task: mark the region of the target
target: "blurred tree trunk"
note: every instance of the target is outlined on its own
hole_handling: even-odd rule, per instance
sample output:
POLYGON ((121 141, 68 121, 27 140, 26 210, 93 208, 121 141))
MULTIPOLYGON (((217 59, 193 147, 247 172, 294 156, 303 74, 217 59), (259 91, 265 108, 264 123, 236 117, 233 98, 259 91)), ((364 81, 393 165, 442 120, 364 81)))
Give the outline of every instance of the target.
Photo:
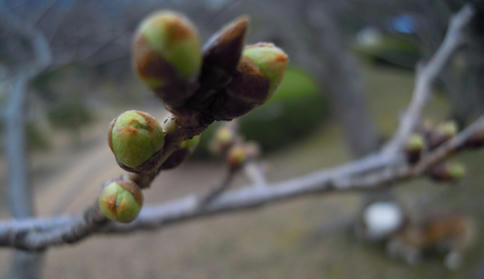
POLYGON ((312 48, 312 53, 318 57, 317 61, 321 61, 322 72, 321 79, 323 84, 328 88, 329 100, 335 116, 339 119, 346 137, 351 153, 356 157, 360 157, 373 151, 378 147, 378 135, 375 127, 367 107, 359 66, 355 59, 348 51, 334 18, 331 17, 331 12, 330 7, 326 7, 321 1, 307 1, 303 7, 307 26, 317 38, 312 48))
MULTIPOLYGON (((26 131, 26 103, 28 86, 31 80, 48 67, 51 63, 51 55, 48 41, 43 34, 22 18, 14 15, 8 8, 5 2, 0 1, 0 19, 5 29, 22 39, 29 44, 33 53, 33 58, 27 65, 11 75, 13 83, 9 91, 7 103, 3 116, 6 129, 6 145, 8 165, 8 193, 9 205, 12 216, 17 219, 27 218, 34 215, 33 197, 29 177, 29 170, 26 131)), ((7 279, 34 279, 41 277, 42 254, 14 251, 9 269, 6 275, 7 279)))
MULTIPOLYGON (((380 145, 380 136, 370 115, 365 96, 364 86, 359 65, 355 57, 350 54, 339 29, 336 19, 331 16, 331 7, 325 6, 323 2, 308 0, 304 8, 306 15, 306 24, 313 34, 318 38, 313 45, 312 53, 318 57, 317 61, 322 61, 321 86, 327 86, 330 105, 334 114, 340 122, 352 156, 361 157, 377 150, 380 145)), ((386 189, 364 194, 363 205, 371 201, 393 199, 391 190, 386 189)))
MULTIPOLYGON (((7 157, 8 163, 8 194, 9 206, 12 216, 16 219, 28 218, 34 216, 33 197, 29 177, 28 154, 27 149, 25 109, 26 103, 26 88, 28 84, 29 78, 27 74, 21 74, 14 83, 11 92, 11 100, 6 111, 5 115, 7 157)), ((42 260, 42 254, 16 251, 13 254, 7 276, 8 279, 39 278, 41 274, 42 260)))

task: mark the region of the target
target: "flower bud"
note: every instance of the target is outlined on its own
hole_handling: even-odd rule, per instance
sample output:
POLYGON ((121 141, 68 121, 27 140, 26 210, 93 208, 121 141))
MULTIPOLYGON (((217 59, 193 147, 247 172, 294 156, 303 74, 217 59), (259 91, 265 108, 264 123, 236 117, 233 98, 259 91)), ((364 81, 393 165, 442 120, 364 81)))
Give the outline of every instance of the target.
POLYGON ((143 21, 136 32, 133 47, 133 56, 134 66, 141 79, 162 99, 166 107, 170 110, 175 110, 183 105, 188 98, 192 95, 194 91, 193 84, 196 80, 200 70, 202 57, 200 43, 196 29, 188 19, 182 15, 171 11, 159 11, 150 16, 143 21))
POLYGON ((451 182, 456 181, 464 177, 466 173, 466 170, 464 165, 460 163, 444 163, 434 167, 429 170, 429 175, 434 181, 441 182, 451 182))
POLYGON ((131 181, 126 181, 118 179, 111 182, 105 185, 98 200, 99 207, 102 213, 108 218, 114 221, 125 223, 131 222, 138 216, 143 204, 143 196, 141 191, 135 183, 131 181))
POLYGON ((242 51, 249 21, 248 17, 244 16, 235 20, 221 29, 208 40, 203 49, 203 63, 201 77, 202 87, 210 88, 215 90, 220 89, 221 86, 226 86, 230 80, 232 75, 235 71, 241 56, 242 51))
POLYGON ((240 145, 236 145, 231 148, 228 152, 227 157, 227 161, 232 168, 237 168, 241 166, 247 161, 247 157, 246 152, 244 147, 240 145))
POLYGON ((123 113, 116 118, 111 124, 108 136, 108 143, 119 165, 123 168, 129 171, 138 172, 148 168, 153 165, 151 161, 156 159, 164 144, 164 135, 162 129, 154 117, 146 113, 135 110, 131 110, 123 113))
POLYGON ((288 58, 286 54, 280 49, 270 43, 259 43, 245 48, 232 80, 226 89, 217 95, 212 107, 212 114, 216 120, 230 120, 246 113, 255 107, 264 103, 275 91, 281 82, 287 66, 288 58))
POLYGON ((188 140, 182 141, 179 145, 179 149, 178 149, 171 154, 163 163, 161 167, 161 169, 167 170, 168 169, 172 169, 177 167, 188 158, 188 157, 196 148, 197 147, 200 140, 200 136, 194 136, 193 138, 188 140))
POLYGON ((224 153, 226 151, 233 145, 235 138, 233 131, 228 127, 224 126, 220 126, 216 131, 216 132, 210 143, 210 149, 213 153, 220 154, 224 153))
POLYGON ((419 161, 422 153, 425 148, 425 141, 423 137, 420 134, 414 133, 409 138, 406 143, 405 148, 406 153, 407 157, 407 161, 411 164, 413 164, 419 161))
POLYGON ((450 122, 446 122, 439 124, 431 134, 430 137, 430 150, 434 149, 450 139, 456 135, 458 130, 457 125, 454 121, 448 121, 450 122))

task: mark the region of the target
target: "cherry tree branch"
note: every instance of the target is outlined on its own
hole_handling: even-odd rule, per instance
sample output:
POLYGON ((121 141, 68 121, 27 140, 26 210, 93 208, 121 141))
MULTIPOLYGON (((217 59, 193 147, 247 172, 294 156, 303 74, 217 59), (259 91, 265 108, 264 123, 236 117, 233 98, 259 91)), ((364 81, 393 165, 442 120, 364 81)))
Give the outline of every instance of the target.
MULTIPOLYGON (((484 124, 484 115, 452 139, 427 154, 415 165, 408 165, 402 158, 401 147, 415 127, 428 97, 431 93, 430 87, 445 64, 456 49, 461 39, 463 28, 473 14, 471 7, 466 5, 451 21, 448 33, 441 47, 427 65, 417 73, 414 97, 393 140, 381 151, 358 160, 330 169, 318 171, 299 177, 276 183, 267 183, 265 187, 255 187, 251 185, 236 189, 224 191, 200 207, 200 202, 204 196, 194 194, 153 206, 146 206, 134 222, 127 224, 115 223, 107 220, 100 212, 96 205, 88 208, 82 216, 63 216, 46 218, 0 221, 0 246, 33 251, 42 250, 52 246, 66 245, 83 240, 92 235, 128 233, 136 231, 160 229, 165 226, 202 217, 249 209, 303 196, 337 192, 368 191, 386 187, 392 187, 398 183, 423 176, 430 168, 462 150, 465 144, 484 124)), ((227 179, 223 179, 220 187, 227 187, 231 180, 229 175, 227 179)))
POLYGON ((456 14, 451 18, 447 33, 441 45, 431 59, 426 63, 420 64, 417 69, 417 75, 411 102, 407 110, 402 117, 400 125, 393 139, 389 142, 385 148, 385 152, 391 153, 399 150, 416 127, 421 117, 422 112, 431 95, 432 85, 453 54, 463 42, 463 30, 471 19, 474 12, 470 5, 466 5, 456 14))

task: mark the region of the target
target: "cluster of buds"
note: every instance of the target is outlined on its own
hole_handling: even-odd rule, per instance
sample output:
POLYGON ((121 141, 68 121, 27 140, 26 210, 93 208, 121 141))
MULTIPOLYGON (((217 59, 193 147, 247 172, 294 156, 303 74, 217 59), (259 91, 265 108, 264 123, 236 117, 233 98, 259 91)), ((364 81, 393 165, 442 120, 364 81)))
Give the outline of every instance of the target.
MULTIPOLYGON (((145 112, 134 110, 126 111, 112 121, 108 134, 108 142, 117 162, 121 168, 136 174, 130 178, 109 182, 104 188, 99 199, 99 209, 109 219, 121 222, 129 222, 136 218, 142 205, 141 188, 147 187, 142 177, 154 178, 159 171, 177 167, 193 152, 199 141, 199 134, 215 120, 230 120, 243 115, 265 102, 275 92, 281 81, 287 67, 288 57, 282 50, 270 43, 262 43, 244 46, 248 23, 247 16, 237 19, 214 34, 202 49, 197 29, 186 16, 170 11, 158 11, 143 20, 136 32, 132 51, 134 68, 140 78, 154 94, 162 100, 164 106, 170 113, 161 126, 153 116, 145 112), (143 181, 137 185, 134 181, 143 181)), ((234 144, 231 134, 219 133, 220 148, 225 154, 229 163, 235 168, 257 155, 259 149, 253 144, 234 144)))
POLYGON ((188 19, 176 13, 164 11, 155 13, 142 22, 136 33, 135 41, 133 47, 135 69, 140 77, 155 94, 161 98, 166 108, 180 119, 197 117, 208 123, 215 120, 230 120, 246 113, 255 107, 264 103, 276 90, 284 75, 288 60, 287 56, 282 50, 270 43, 260 43, 243 47, 249 19, 245 17, 240 18, 229 24, 210 38, 205 46, 201 49, 197 32, 195 28, 188 19))
POLYGON ((216 131, 210 143, 210 149, 213 153, 218 155, 224 157, 228 165, 233 169, 237 169, 244 165, 247 162, 256 159, 260 154, 260 149, 258 144, 254 142, 246 142, 235 132, 235 128, 228 125, 221 125, 216 131))
MULTIPOLYGON (((408 164, 416 164, 421 158, 424 153, 432 151, 451 139, 457 134, 458 130, 456 123, 452 121, 441 123, 435 126, 429 121, 425 121, 418 129, 416 133, 412 134, 406 142, 405 148, 408 164)), ((431 168, 427 174, 432 180, 439 182, 454 182, 464 177, 465 173, 465 166, 460 163, 443 162, 431 168)), ((484 146, 484 124, 480 129, 463 144, 460 148, 465 149, 476 148, 484 146)))

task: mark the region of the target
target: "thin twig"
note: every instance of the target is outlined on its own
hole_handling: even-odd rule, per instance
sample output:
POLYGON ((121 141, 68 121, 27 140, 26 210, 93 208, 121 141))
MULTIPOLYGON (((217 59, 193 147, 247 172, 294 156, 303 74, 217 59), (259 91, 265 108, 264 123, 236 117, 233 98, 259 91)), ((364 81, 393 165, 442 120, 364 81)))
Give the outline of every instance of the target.
POLYGON ((165 226, 206 216, 244 210, 302 196, 335 192, 369 191, 384 187, 394 187, 397 183, 422 176, 431 167, 459 151, 463 145, 484 123, 484 115, 468 128, 461 132, 456 137, 430 153, 414 166, 409 166, 402 163, 393 167, 381 168, 385 166, 393 166, 397 157, 381 153, 332 169, 313 173, 300 177, 277 183, 270 184, 266 187, 262 188, 251 185, 245 187, 224 192, 201 209, 199 205, 199 198, 195 195, 191 195, 156 206, 146 207, 135 221, 129 224, 122 224, 111 222, 102 225, 98 215, 87 220, 80 217, 71 217, 65 216, 46 219, 31 219, 0 222, 0 246, 13 247, 18 249, 37 250, 56 245, 64 245, 79 241, 93 234, 129 233, 134 231, 160 229, 165 226))
POLYGON ((235 169, 229 167, 226 173, 217 185, 207 193, 201 197, 199 204, 199 208, 204 208, 208 205, 225 191, 229 188, 235 176, 238 171, 235 169))
POLYGON ((470 5, 466 5, 456 14, 451 18, 448 30, 443 42, 428 63, 420 65, 417 70, 417 74, 415 86, 412 96, 411 102, 407 110, 404 114, 398 129, 393 139, 384 148, 386 153, 394 153, 400 150, 405 142, 416 127, 421 117, 422 112, 431 94, 431 88, 440 73, 458 47, 461 46, 463 37, 463 30, 472 17, 474 11, 470 5))

